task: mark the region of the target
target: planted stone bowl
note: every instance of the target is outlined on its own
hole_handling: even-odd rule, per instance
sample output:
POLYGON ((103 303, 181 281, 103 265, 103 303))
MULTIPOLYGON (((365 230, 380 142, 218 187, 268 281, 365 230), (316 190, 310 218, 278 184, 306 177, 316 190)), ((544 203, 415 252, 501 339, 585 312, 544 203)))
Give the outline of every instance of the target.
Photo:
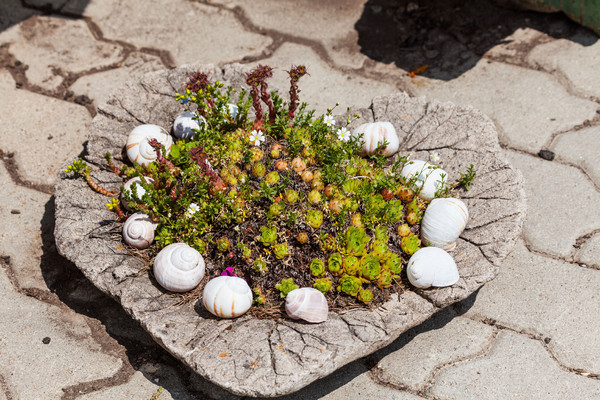
MULTIPOLYGON (((200 300, 180 305, 177 298, 161 289, 151 275, 148 261, 132 255, 121 241, 121 224, 106 206, 108 198, 92 191, 83 179, 69 177, 61 170, 56 189, 56 243, 60 254, 72 261, 98 288, 115 299, 164 348, 203 377, 237 395, 273 397, 293 392, 349 363, 389 344, 405 331, 421 323, 446 306, 464 299, 496 276, 502 261, 511 250, 521 230, 525 211, 525 201, 521 175, 507 162, 498 145, 496 129, 490 119, 476 110, 447 103, 430 102, 401 93, 373 99, 370 108, 354 110, 362 118, 354 124, 376 121, 390 121, 399 134, 401 154, 411 153, 414 159, 429 159, 430 152, 437 151, 452 182, 473 163, 476 167, 477 175, 469 190, 459 194, 469 208, 470 220, 453 253, 461 278, 454 286, 439 289, 409 290, 394 295, 384 304, 373 309, 362 308, 345 311, 331 311, 325 323, 313 325, 286 319, 259 319, 249 314, 233 320, 218 320, 204 310, 200 300)), ((236 64, 221 69, 205 65, 185 66, 177 69, 150 73, 122 88, 100 107, 92 123, 85 159, 89 164, 98 166, 91 175, 105 187, 117 190, 121 183, 121 179, 105 168, 104 153, 111 152, 118 161, 126 160, 123 150, 127 135, 136 125, 150 123, 168 128, 184 107, 174 101, 174 94, 191 73, 199 70, 209 72, 211 77, 236 87, 243 87, 246 67, 236 64)))

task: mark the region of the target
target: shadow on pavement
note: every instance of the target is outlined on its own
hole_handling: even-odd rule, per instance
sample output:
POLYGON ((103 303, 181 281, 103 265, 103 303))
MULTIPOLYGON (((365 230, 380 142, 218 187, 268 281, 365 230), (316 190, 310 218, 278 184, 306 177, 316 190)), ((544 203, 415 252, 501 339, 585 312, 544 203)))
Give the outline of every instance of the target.
MULTIPOLYGON (((499 44, 509 44, 512 40, 506 38, 519 29, 531 28, 556 39, 565 38, 586 46, 593 44, 598 40, 598 36, 573 22, 561 13, 550 14, 501 8, 490 0, 471 1, 457 0, 368 0, 361 17, 355 25, 358 35, 358 42, 362 53, 376 61, 388 64, 393 63, 398 67, 406 71, 414 71, 426 65, 426 70, 422 74, 427 77, 444 80, 450 80, 456 78, 473 67, 489 49, 499 44)), ((526 47, 517 51, 527 51, 526 47)), ((524 47, 532 44, 523 43, 524 47)))
POLYGON ((18 24, 33 15, 58 14, 70 17, 77 17, 82 15, 90 1, 91 0, 0 0, 0 32, 4 31, 14 25, 18 24))

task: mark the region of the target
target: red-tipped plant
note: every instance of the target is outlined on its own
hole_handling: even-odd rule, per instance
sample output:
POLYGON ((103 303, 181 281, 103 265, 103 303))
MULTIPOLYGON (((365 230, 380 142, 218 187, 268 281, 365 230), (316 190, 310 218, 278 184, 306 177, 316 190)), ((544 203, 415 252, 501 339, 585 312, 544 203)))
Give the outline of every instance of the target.
POLYGON ((290 120, 293 120, 295 112, 299 105, 298 88, 297 81, 303 76, 307 74, 306 66, 302 65, 297 66, 293 66, 288 73, 290 77, 290 92, 289 90, 290 98, 289 109, 288 113, 290 120))

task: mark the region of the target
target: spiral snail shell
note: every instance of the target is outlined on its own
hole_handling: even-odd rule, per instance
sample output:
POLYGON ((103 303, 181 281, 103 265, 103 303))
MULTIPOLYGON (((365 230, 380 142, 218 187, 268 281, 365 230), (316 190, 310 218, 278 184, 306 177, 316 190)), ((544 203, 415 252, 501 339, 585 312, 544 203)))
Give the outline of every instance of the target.
POLYGON ((418 194, 420 198, 426 201, 430 201, 435 197, 435 193, 445 184, 447 178, 447 174, 442 168, 435 167, 424 161, 418 160, 413 160, 406 163, 401 172, 402 176, 410 180, 415 179, 416 186, 421 189, 418 194))
POLYGON ((372 155, 381 144, 388 141, 388 143, 381 153, 388 158, 398 152, 399 146, 399 138, 393 125, 389 122, 374 122, 372 123, 366 123, 359 126, 353 131, 352 136, 356 137, 363 133, 362 141, 363 141, 362 155, 372 155))
POLYGON ((163 248, 156 257, 153 264, 153 270, 155 278, 162 287, 170 291, 177 292, 185 292, 194 289, 200 282, 204 276, 205 270, 205 264, 203 258, 198 251, 184 243, 174 243, 163 248))
POLYGON ((201 126, 206 124, 206 121, 203 117, 191 112, 185 112, 176 117, 173 124, 173 135, 178 138, 193 139, 196 133, 195 130, 199 130, 201 126))
POLYGON ((141 212, 137 212, 129 217, 123 225, 122 235, 125 243, 139 249, 144 249, 150 246, 154 239, 155 231, 157 224, 153 223, 149 217, 141 212))
POLYGON ((407 267, 407 276, 411 284, 417 288, 442 287, 451 286, 459 280, 459 274, 456 264, 451 256, 445 251, 436 247, 424 247, 415 252, 409 260, 407 267))
POLYGON ((455 198, 437 198, 432 200, 426 210, 422 221, 421 232, 423 243, 449 251, 454 249, 456 245, 456 241, 465 228, 469 217, 468 210, 464 202, 455 198))
POLYGON ((156 160, 157 157, 155 149, 147 142, 151 139, 155 139, 164 146, 167 154, 169 153, 173 142, 172 137, 168 134, 166 130, 159 126, 151 124, 145 124, 138 126, 132 130, 128 137, 126 147, 127 155, 130 161, 146 166, 151 162, 156 160))
MULTIPOLYGON (((133 197, 132 186, 135 186, 138 201, 141 200, 146 191, 145 190, 140 183, 143 180, 139 177, 134 177, 127 181, 122 187, 127 190, 132 192, 131 195, 133 197)), ((121 194, 121 203, 126 210, 131 211, 129 205, 121 194)), ((153 179, 149 177, 144 177, 144 182, 150 184, 154 183, 153 179)))
POLYGON ((320 323, 327 320, 328 312, 328 304, 324 295, 318 290, 314 288, 305 287, 303 288, 295 289, 289 292, 286 297, 285 309, 288 316, 293 319, 301 319, 311 323, 320 323))
POLYGON ((253 295, 250 288, 244 279, 232 276, 219 276, 209 281, 204 288, 202 299, 204 307, 211 313, 216 316, 223 318, 234 318, 243 314, 249 310, 253 301, 253 295))

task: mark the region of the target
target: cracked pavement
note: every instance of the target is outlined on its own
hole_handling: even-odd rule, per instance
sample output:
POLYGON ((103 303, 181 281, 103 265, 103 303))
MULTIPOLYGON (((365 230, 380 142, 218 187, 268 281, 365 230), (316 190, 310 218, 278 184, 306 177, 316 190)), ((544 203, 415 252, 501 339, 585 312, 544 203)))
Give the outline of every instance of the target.
POLYGON ((370 398, 451 400, 468 398, 497 399, 600 398, 600 312, 597 306, 600 294, 600 100, 600 43, 598 36, 559 15, 501 9, 486 1, 470 6, 457 1, 388 2, 383 0, 317 1, 161 0, 138 2, 119 0, 4 0, 0 6, 0 180, 4 188, 0 196, 0 287, 3 293, 0 314, 0 399, 148 399, 162 386, 161 399, 226 399, 235 397, 192 373, 154 341, 114 301, 95 288, 75 266, 57 254, 54 242, 54 190, 58 169, 66 158, 82 152, 91 119, 112 90, 138 74, 188 63, 268 63, 283 70, 291 64, 306 63, 311 75, 302 85, 303 99, 321 111, 340 101, 340 107, 368 105, 372 97, 398 92, 478 108, 495 122, 506 157, 524 175, 528 209, 522 235, 514 251, 503 262, 499 275, 476 293, 408 331, 384 349, 344 367, 285 399, 366 397, 370 398), (425 73, 411 77, 407 72, 428 64, 425 73), (540 158, 540 150, 552 151, 552 157, 540 158))

